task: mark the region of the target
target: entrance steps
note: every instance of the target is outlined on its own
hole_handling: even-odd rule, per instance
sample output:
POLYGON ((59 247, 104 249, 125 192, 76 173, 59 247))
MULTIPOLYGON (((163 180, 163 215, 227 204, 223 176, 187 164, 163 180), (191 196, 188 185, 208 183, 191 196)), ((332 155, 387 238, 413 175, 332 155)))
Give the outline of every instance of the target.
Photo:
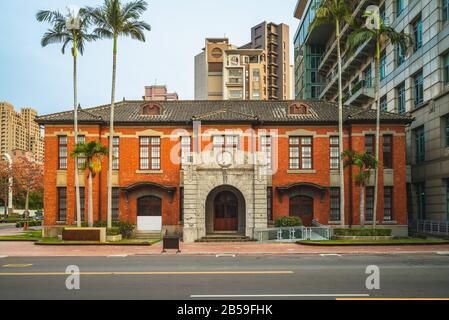
POLYGON ((161 232, 155 231, 136 231, 134 235, 134 237, 135 239, 146 240, 161 239, 162 237, 162 236, 161 232))
POLYGON ((199 240, 196 241, 199 242, 227 242, 249 242, 254 241, 249 237, 241 235, 233 234, 211 234, 213 235, 208 235, 199 240))

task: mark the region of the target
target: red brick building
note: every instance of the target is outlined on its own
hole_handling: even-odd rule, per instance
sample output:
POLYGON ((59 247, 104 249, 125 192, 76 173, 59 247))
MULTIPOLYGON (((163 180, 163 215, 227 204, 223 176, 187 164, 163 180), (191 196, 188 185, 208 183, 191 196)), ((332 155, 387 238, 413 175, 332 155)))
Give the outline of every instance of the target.
MULTIPOLYGON (((117 220, 126 220, 136 224, 139 231, 167 230, 182 233, 185 241, 190 242, 211 234, 223 232, 253 237, 255 230, 266 228, 281 216, 295 215, 301 217, 306 226, 314 222, 338 226, 340 222, 339 193, 338 110, 335 104, 313 101, 187 101, 165 102, 124 101, 116 105, 113 174, 113 217, 117 220)), ((73 111, 39 117, 38 122, 45 126, 45 225, 73 225, 76 220, 74 174, 75 160, 69 156, 74 147, 73 130, 73 111)), ((381 141, 378 217, 379 226, 392 228, 396 235, 407 235, 405 126, 412 120, 407 116, 382 112, 381 141)), ((344 149, 361 152, 368 150, 374 151, 375 111, 349 107, 344 108, 344 149)), ((109 105, 79 111, 80 135, 84 141, 98 140, 107 146, 109 137, 109 105)), ((94 221, 105 221, 107 216, 107 176, 108 164, 105 158, 102 172, 96 176, 93 185, 94 221)), ((345 168, 346 194, 345 223, 349 225, 359 225, 359 188, 352 180, 356 169, 345 168)), ((367 222, 371 220, 374 198, 373 187, 370 183, 366 196, 367 222)), ((86 176, 81 177, 82 212, 87 207, 86 176)))

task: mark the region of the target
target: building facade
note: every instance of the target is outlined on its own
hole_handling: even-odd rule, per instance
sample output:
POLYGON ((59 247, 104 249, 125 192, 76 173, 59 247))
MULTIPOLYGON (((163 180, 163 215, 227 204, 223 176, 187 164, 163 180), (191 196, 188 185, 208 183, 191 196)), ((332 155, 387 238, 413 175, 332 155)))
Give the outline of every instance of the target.
POLYGON ((21 150, 31 152, 37 161, 42 162, 44 157, 44 141, 39 126, 35 120, 37 116, 37 111, 31 108, 22 108, 20 112, 16 112, 13 105, 7 102, 0 102, 0 154, 10 153, 14 150, 21 150))
MULTIPOLYGON (((114 148, 113 201, 113 216, 115 220, 125 220, 137 225, 138 232, 161 230, 182 234, 185 242, 192 242, 217 233, 228 233, 254 238, 256 230, 265 229, 281 216, 299 216, 307 227, 315 223, 339 226, 341 211, 339 205, 339 171, 337 106, 332 103, 300 101, 189 101, 167 102, 123 101, 116 105, 114 148)), ((74 159, 69 156, 74 147, 72 111, 40 117, 39 122, 45 126, 45 226, 72 225, 75 221, 74 159)), ((411 121, 410 117, 384 113, 382 117, 382 131, 385 148, 381 156, 380 177, 381 193, 386 195, 378 203, 378 219, 380 227, 393 229, 395 235, 407 236, 405 138, 405 126, 411 121)), ((345 112, 345 148, 361 152, 372 147, 372 137, 375 131, 373 123, 375 112, 368 110, 361 113, 358 108, 346 107, 345 112)), ((107 145, 109 106, 101 106, 80 112, 80 134, 88 141, 97 140, 107 145)), ((102 172, 95 177, 93 183, 94 221, 106 221, 108 160, 104 159, 102 172)), ((346 168, 345 173, 347 186, 345 216, 346 224, 359 225, 359 187, 353 182, 354 168, 346 168)), ((367 220, 372 220, 373 198, 373 181, 367 191, 367 220)), ((80 182, 82 189, 87 183, 82 172, 80 182)), ((87 207, 84 197, 82 204, 87 207)))
POLYGON ((146 101, 174 101, 179 100, 179 96, 176 92, 170 93, 168 91, 166 86, 164 85, 153 85, 151 86, 145 86, 145 94, 142 98, 146 101))
POLYGON ((290 64, 289 27, 284 24, 277 24, 264 22, 251 29, 251 42, 240 47, 232 45, 227 38, 206 38, 204 50, 195 57, 195 100, 287 100, 292 98, 291 85, 292 78, 290 64))
MULTIPOLYGON (((424 220, 449 221, 449 153, 448 132, 449 104, 447 104, 449 88, 449 0, 365 0, 359 2, 354 10, 354 18, 361 18, 368 5, 377 5, 384 20, 397 31, 409 33, 415 41, 409 53, 403 53, 399 47, 388 43, 382 47, 380 77, 381 75, 380 102, 382 110, 401 114, 409 113, 416 119, 407 130, 407 145, 409 170, 407 182, 410 220, 424 220)), ((319 0, 299 0, 294 15, 302 20, 295 36, 295 82, 297 98, 323 99, 329 101, 336 101, 338 97, 338 83, 335 32, 331 26, 324 26, 310 31, 310 24, 313 20, 319 0)), ((343 50, 343 90, 345 103, 363 108, 375 108, 374 75, 375 69, 373 57, 374 43, 369 41, 352 55, 343 50)), ((345 25, 342 30, 342 44, 346 40, 352 29, 345 25)))

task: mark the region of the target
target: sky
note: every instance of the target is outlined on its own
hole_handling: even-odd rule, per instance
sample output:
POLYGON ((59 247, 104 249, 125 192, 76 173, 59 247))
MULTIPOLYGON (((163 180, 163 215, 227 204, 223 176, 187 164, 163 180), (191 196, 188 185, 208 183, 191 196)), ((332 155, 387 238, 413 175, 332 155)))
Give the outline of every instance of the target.
MULTIPOLYGON (((170 92, 177 91, 181 100, 194 99, 194 56, 202 51, 205 37, 229 37, 232 44, 239 46, 250 42, 250 28, 263 21, 289 24, 292 39, 299 21, 292 16, 297 0, 148 0, 149 8, 142 18, 153 27, 146 35, 147 39, 145 43, 125 38, 118 39, 117 100, 128 99, 142 99, 145 85, 166 84, 170 92)), ((32 107, 38 110, 39 114, 46 114, 70 109, 73 104, 72 58, 69 50, 62 56, 60 43, 41 48, 40 41, 49 24, 37 22, 35 15, 40 9, 65 11, 67 5, 92 6, 100 5, 104 0, 0 0, 0 101, 7 101, 13 104, 17 110, 23 107, 32 107)), ((85 108, 110 103, 112 67, 112 40, 101 40, 87 45, 84 54, 78 61, 78 92, 80 105, 85 108)))

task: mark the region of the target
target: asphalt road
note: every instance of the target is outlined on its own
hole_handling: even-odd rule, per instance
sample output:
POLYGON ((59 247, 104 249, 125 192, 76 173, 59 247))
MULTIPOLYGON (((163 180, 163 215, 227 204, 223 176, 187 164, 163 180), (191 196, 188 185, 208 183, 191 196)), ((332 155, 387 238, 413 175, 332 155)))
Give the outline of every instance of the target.
POLYGON ((180 256, 152 256, 60 258, 22 258, 0 257, 0 300, 11 299, 199 299, 333 299, 341 297, 376 298, 380 297, 397 298, 449 298, 449 256, 432 254, 414 255, 400 255, 353 256, 268 256, 260 257, 242 256, 238 257, 180 256), (66 267, 75 264, 81 272, 79 290, 67 290, 66 285, 66 267), (365 285, 367 276, 366 268, 371 265, 379 266, 380 273, 380 290, 368 290, 365 285))

